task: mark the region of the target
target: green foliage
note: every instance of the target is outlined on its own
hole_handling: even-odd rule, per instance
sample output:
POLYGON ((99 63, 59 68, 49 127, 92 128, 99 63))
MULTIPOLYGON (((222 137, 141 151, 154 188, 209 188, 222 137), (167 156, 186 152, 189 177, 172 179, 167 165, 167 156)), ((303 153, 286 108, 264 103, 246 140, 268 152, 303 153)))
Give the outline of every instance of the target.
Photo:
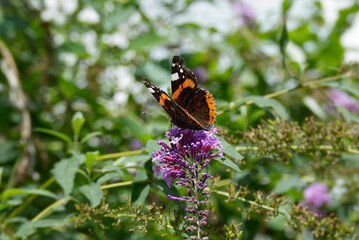
POLYGON ((81 186, 79 189, 86 197, 90 202, 91 203, 91 207, 97 207, 99 204, 102 198, 103 194, 101 188, 101 186, 97 183, 89 183, 91 184, 81 186))
POLYGON ((63 189, 66 196, 68 196, 72 191, 74 184, 74 182, 75 176, 79 168, 80 163, 78 158, 74 157, 71 158, 65 159, 64 159, 57 163, 56 163, 52 172, 57 182, 63 189))
POLYGON ((344 42, 359 13, 359 3, 352 1, 336 11, 338 18, 330 23, 326 17, 326 1, 283 0, 269 16, 237 6, 248 1, 102 1, 47 1, 1 1, 0 16, 0 127, 0 239, 187 239, 190 234, 185 216, 186 203, 168 199, 168 195, 180 197, 187 194, 183 187, 172 184, 171 188, 153 172, 152 153, 160 149, 156 139, 169 143, 164 134, 170 126, 168 117, 137 77, 143 75, 170 94, 171 57, 181 55, 190 69, 199 77, 199 86, 214 94, 217 111, 216 127, 222 143, 224 156, 216 158, 206 170, 215 178, 207 183, 210 196, 207 208, 210 212, 206 230, 210 239, 357 239, 359 188, 358 176, 359 136, 359 65, 346 59, 354 52, 344 42), (319 181, 328 186, 332 204, 314 210, 303 194, 308 185, 319 181), (339 89, 339 97, 332 93, 339 89))

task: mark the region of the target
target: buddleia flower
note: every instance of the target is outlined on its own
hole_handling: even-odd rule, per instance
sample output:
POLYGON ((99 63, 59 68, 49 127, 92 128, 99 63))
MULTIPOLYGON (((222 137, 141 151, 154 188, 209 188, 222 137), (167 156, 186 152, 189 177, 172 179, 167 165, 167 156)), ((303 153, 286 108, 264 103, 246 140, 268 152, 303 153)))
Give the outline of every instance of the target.
POLYGON ((153 161, 155 163, 154 170, 158 176, 162 175, 169 188, 172 182, 187 188, 187 195, 179 197, 168 195, 169 199, 188 202, 185 211, 189 214, 183 218, 189 223, 187 229, 192 234, 191 239, 207 239, 206 234, 201 227, 207 224, 209 210, 205 209, 209 193, 206 189, 207 185, 206 180, 214 178, 204 171, 213 157, 221 157, 223 154, 220 140, 215 136, 216 128, 209 131, 201 130, 197 131, 188 129, 180 129, 174 126, 166 134, 169 140, 168 144, 161 140, 157 143, 161 146, 161 150, 152 153, 153 161))

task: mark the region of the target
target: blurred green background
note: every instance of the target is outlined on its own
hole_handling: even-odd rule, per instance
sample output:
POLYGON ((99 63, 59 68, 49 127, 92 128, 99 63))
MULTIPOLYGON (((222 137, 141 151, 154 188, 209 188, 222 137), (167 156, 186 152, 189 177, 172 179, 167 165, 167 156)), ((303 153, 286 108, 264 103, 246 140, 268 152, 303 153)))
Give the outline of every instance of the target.
MULTIPOLYGON (((329 0, 268 0, 250 1, 228 0, 199 1, 183 0, 141 0, 135 1, 117 0, 26 0, 22 1, 0 0, 0 152, 1 180, 0 191, 10 188, 27 187, 38 187, 52 176, 51 170, 56 162, 67 157, 71 149, 64 141, 34 130, 38 128, 51 129, 72 137, 72 118, 75 112, 82 112, 86 120, 80 135, 102 131, 102 135, 91 138, 82 147, 82 152, 97 151, 104 154, 140 149, 145 146, 148 140, 162 138, 170 126, 168 117, 140 80, 138 75, 143 75, 160 88, 169 92, 171 60, 174 55, 181 55, 190 69, 198 76, 201 86, 214 94, 218 113, 216 126, 222 136, 233 138, 233 144, 240 143, 239 134, 257 126, 261 120, 280 118, 301 124, 310 116, 323 123, 337 120, 341 122, 358 122, 359 83, 357 79, 357 61, 359 57, 359 3, 354 0, 333 1, 329 0), (296 89, 280 95, 271 102, 264 103, 261 97, 255 105, 243 106, 243 101, 255 96, 264 96, 286 89, 296 89), (315 86, 307 83, 323 79, 323 84, 315 86)), ((272 190, 283 176, 278 173, 274 178, 265 170, 274 166, 254 166, 249 154, 240 167, 248 170, 236 180, 255 189, 272 190), (254 179, 248 177, 250 173, 260 174, 254 179)), ((264 219, 246 221, 243 215, 244 238, 269 239, 264 236, 272 236, 276 239, 294 238, 281 230, 282 224, 262 228, 264 219)), ((292 194, 294 202, 302 198, 301 193, 306 183, 302 177, 312 183, 318 174, 309 170, 291 178, 298 186, 292 194)), ((222 221, 227 223, 236 218, 233 213, 223 212, 222 221)), ((34 202, 33 211, 41 211, 48 203, 34 202)), ((328 181, 334 186, 340 173, 332 174, 328 181)), ((297 171, 285 164, 281 169, 287 169, 289 175, 297 171)), ((34 212, 23 212, 23 217, 31 218, 34 212)), ((349 222, 359 218, 358 209, 349 222)), ((219 171, 218 175, 229 176, 229 172, 219 171)), ((35 239, 45 239, 48 233, 44 233, 35 239)), ((342 209, 342 217, 347 218, 347 210, 342 209)), ((121 234, 132 235, 123 228, 121 234)), ((278 191, 285 194, 290 188, 278 191)), ((58 239, 65 239, 65 235, 60 234, 58 239)), ((227 206, 227 212, 234 206, 227 206)), ((324 175, 319 178, 327 179, 324 175)))

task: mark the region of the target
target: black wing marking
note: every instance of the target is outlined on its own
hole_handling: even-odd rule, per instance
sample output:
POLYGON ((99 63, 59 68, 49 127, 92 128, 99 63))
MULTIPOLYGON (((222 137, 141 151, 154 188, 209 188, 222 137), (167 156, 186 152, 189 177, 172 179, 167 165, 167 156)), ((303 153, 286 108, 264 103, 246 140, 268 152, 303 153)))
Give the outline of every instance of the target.
POLYGON ((187 102, 191 96, 194 91, 198 88, 198 80, 194 73, 186 67, 183 59, 179 56, 174 56, 172 61, 171 76, 171 85, 173 98, 175 102, 181 106, 186 109, 187 102))
POLYGON ((167 112, 170 117, 171 122, 177 126, 184 129, 191 129, 196 130, 207 129, 209 127, 207 125, 203 125, 183 108, 171 99, 167 94, 167 93, 153 85, 153 84, 146 79, 144 77, 140 76, 141 79, 151 93, 161 105, 166 112, 167 112))

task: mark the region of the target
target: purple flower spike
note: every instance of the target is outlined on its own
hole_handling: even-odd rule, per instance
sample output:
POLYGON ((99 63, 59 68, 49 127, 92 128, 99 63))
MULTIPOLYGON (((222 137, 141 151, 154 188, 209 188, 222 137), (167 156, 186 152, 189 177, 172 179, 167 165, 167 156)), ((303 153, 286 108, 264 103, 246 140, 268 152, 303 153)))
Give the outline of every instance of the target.
POLYGON ((181 201, 186 201, 188 205, 184 211, 196 217, 185 217, 190 224, 187 229, 194 235, 190 236, 191 239, 206 239, 206 233, 201 229, 201 225, 206 225, 209 211, 200 209, 207 204, 209 192, 205 191, 207 185, 206 181, 208 178, 213 179, 212 176, 204 172, 211 159, 223 155, 221 143, 219 139, 215 136, 216 128, 209 131, 201 130, 197 131, 188 129, 180 129, 174 126, 165 135, 170 139, 168 144, 160 140, 157 142, 161 146, 161 150, 152 153, 153 161, 156 164, 153 168, 157 175, 162 175, 165 181, 170 188, 170 181, 176 180, 175 184, 187 188, 187 192, 188 196, 177 197, 168 195, 169 199, 181 201))
POLYGON ((162 148, 152 154, 153 160, 157 165, 153 168, 157 175, 163 175, 164 178, 167 177, 172 180, 177 180, 177 184, 187 187, 193 185, 195 180, 191 175, 200 176, 198 179, 201 186, 197 187, 201 187, 206 183, 204 183, 207 178, 213 178, 213 177, 205 173, 198 175, 209 163, 211 158, 224 155, 221 150, 222 147, 219 139, 213 134, 217 132, 215 128, 210 131, 201 130, 197 131, 187 129, 183 130, 173 126, 166 134, 169 139, 169 144, 168 144, 159 139, 158 143, 162 148), (216 152, 212 152, 212 150, 217 150, 216 152))
POLYGON ((328 95, 331 99, 333 102, 335 106, 340 106, 344 107, 349 111, 354 113, 355 112, 359 112, 359 102, 355 99, 350 96, 346 93, 338 89, 333 89, 329 91, 328 90, 328 95))
POLYGON ((255 18, 256 17, 252 7, 247 3, 245 2, 239 1, 235 1, 233 5, 233 7, 235 14, 241 17, 242 19, 243 24, 249 27, 253 27, 255 18))
POLYGON ((207 72, 205 67, 201 66, 198 67, 193 70, 193 71, 198 78, 200 82, 204 82, 207 78, 207 72))
POLYGON ((131 141, 130 144, 130 149, 133 150, 138 150, 142 148, 143 146, 143 145, 142 141, 138 139, 135 139, 131 141))
POLYGON ((320 182, 316 182, 308 186, 304 191, 304 198, 308 204, 318 209, 325 205, 327 206, 331 205, 331 198, 329 193, 328 192, 328 186, 320 182))

